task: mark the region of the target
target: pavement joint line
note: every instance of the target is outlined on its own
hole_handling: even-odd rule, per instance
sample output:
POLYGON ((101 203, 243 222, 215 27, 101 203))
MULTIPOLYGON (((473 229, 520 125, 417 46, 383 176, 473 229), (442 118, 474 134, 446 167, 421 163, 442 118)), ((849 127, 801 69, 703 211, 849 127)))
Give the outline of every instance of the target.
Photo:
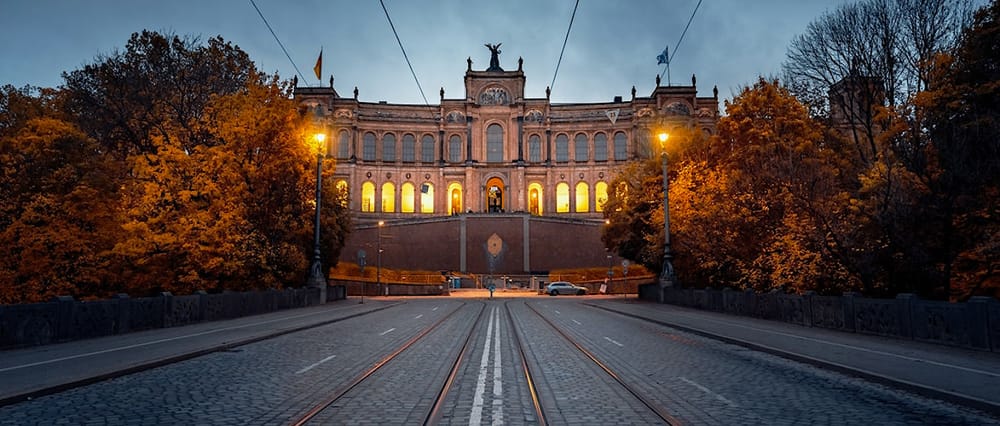
POLYGON ((676 324, 635 314, 623 312, 611 308, 590 303, 585 304, 589 306, 625 316, 661 325, 690 333, 759 351, 796 361, 839 372, 851 376, 858 377, 886 385, 910 391, 923 396, 943 400, 968 407, 974 408, 996 416, 1000 415, 1000 403, 986 400, 977 397, 917 383, 907 380, 888 376, 863 369, 788 351, 767 345, 756 343, 695 328, 676 324))
POLYGON ((373 313, 399 305, 401 303, 394 303, 368 311, 359 312, 342 317, 284 330, 280 330, 272 333, 236 341, 224 343, 211 347, 139 364, 126 368, 73 381, 0 398, 0 407, 31 399, 64 391, 115 378, 129 375, 213 353, 218 352, 301 331, 322 326, 373 313))

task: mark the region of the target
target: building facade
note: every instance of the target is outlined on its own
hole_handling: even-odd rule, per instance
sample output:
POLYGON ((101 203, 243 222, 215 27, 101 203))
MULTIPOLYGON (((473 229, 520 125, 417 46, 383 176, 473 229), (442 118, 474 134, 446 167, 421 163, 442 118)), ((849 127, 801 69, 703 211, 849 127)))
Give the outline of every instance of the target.
POLYGON ((295 97, 302 109, 310 112, 329 136, 328 155, 338 160, 333 179, 338 188, 349 192, 349 206, 359 226, 379 220, 398 220, 470 213, 523 213, 537 216, 600 220, 611 182, 617 168, 629 161, 655 155, 658 145, 650 144, 652 131, 666 124, 687 126, 711 135, 719 115, 717 89, 711 97, 698 97, 693 75, 691 86, 661 86, 659 82, 651 95, 637 98, 634 86, 629 100, 616 97, 610 102, 554 104, 546 97, 525 97, 525 76, 520 58, 516 71, 504 71, 499 64, 498 51, 494 51, 489 69, 475 71, 469 58, 465 75, 465 95, 459 98, 446 97, 442 88, 438 105, 414 105, 359 101, 357 87, 353 97, 343 97, 332 87, 296 87, 295 97))

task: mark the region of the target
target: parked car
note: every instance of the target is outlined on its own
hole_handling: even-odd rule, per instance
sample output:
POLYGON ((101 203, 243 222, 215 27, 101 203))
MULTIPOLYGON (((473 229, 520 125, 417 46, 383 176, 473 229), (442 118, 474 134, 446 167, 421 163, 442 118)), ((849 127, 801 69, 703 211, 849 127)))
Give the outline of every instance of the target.
POLYGON ((549 284, 545 287, 547 293, 553 296, 563 294, 568 294, 583 295, 587 293, 587 289, 583 287, 575 285, 569 282, 563 281, 556 281, 549 284))

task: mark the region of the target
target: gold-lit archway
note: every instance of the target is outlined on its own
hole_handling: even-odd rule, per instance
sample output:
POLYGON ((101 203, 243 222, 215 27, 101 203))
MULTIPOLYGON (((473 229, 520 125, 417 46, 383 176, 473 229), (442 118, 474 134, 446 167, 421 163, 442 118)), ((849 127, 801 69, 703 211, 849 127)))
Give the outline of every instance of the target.
POLYGON ((498 177, 493 177, 487 180, 485 192, 485 198, 487 201, 487 212, 492 213, 496 213, 505 211, 504 196, 504 181, 498 177))
POLYGON ((462 185, 456 182, 450 184, 448 188, 449 199, 448 206, 448 214, 457 214, 462 212, 463 208, 463 204, 462 185))
POLYGON ((543 208, 544 204, 543 199, 543 186, 539 183, 535 182, 528 185, 528 210, 530 214, 539 216, 543 215, 543 208))

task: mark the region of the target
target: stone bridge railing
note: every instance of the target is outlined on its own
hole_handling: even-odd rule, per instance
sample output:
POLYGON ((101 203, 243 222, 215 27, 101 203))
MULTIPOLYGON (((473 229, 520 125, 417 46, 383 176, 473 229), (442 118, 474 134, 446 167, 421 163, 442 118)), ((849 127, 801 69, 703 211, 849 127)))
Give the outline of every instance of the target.
MULTIPOLYGON (((990 297, 973 297, 967 302, 958 303, 923 300, 912 294, 900 294, 894 299, 877 299, 862 297, 857 293, 846 293, 841 296, 820 296, 810 292, 800 295, 775 292, 757 293, 751 290, 743 291, 704 289, 686 289, 666 288, 662 300, 667 303, 723 313, 775 320, 811 327, 818 327, 843 331, 901 338, 991 351, 1000 352, 1000 302, 990 297)), ((649 300, 656 300, 657 283, 640 288, 640 297, 649 300)))
MULTIPOLYGON (((46 303, 15 305, 0 305, 0 348, 38 345, 125 333, 149 329, 162 328, 266 313, 280 310, 318 305, 321 291, 317 288, 294 289, 208 294, 203 292, 191 295, 180 296, 164 293, 156 297, 132 298, 123 294, 109 300, 87 301, 77 301, 70 297, 60 297, 46 303)), ((345 295, 343 286, 328 286, 327 301, 343 299, 345 295)))

